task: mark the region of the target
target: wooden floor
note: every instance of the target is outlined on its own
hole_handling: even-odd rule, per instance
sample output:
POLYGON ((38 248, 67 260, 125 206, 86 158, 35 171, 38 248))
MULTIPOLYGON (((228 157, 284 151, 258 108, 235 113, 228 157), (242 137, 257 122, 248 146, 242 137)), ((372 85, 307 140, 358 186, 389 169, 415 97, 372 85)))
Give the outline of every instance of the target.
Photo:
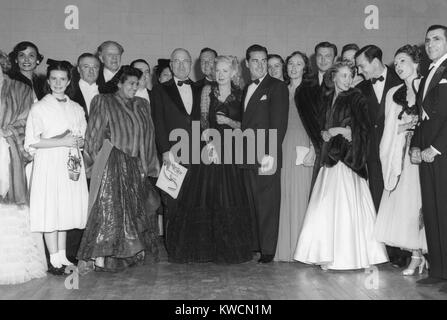
POLYGON ((440 286, 425 287, 417 285, 416 281, 426 276, 426 272, 421 276, 405 277, 400 274, 400 270, 395 269, 388 264, 379 266, 377 290, 365 284, 369 283, 365 271, 324 271, 317 267, 297 263, 286 263, 258 264, 254 261, 238 265, 194 264, 171 264, 167 262, 161 262, 157 264, 134 267, 118 274, 91 272, 79 278, 79 289, 68 290, 65 286, 65 277, 49 275, 45 278, 33 280, 24 284, 12 286, 0 286, 0 299, 138 299, 167 300, 175 299, 182 300, 205 299, 240 300, 240 299, 255 300, 325 299, 336 300, 345 299, 361 300, 378 299, 390 300, 399 299, 447 299, 447 294, 439 293, 440 286))

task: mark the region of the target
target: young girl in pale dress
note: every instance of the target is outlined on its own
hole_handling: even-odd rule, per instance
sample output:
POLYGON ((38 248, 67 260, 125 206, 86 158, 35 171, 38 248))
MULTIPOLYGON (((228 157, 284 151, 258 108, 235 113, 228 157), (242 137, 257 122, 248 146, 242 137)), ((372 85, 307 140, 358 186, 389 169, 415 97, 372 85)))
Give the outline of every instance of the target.
POLYGON ((64 266, 71 265, 65 254, 66 242, 66 231, 72 229, 84 229, 87 218, 88 193, 85 173, 82 156, 77 150, 83 146, 83 139, 86 127, 84 112, 81 106, 67 97, 65 91, 70 82, 70 73, 71 65, 67 62, 48 60, 47 81, 52 93, 46 95, 43 99, 33 105, 27 120, 25 139, 25 149, 35 156, 31 178, 30 195, 30 216, 31 232, 43 232, 45 240, 50 256, 51 267, 60 270, 64 266), (80 160, 80 173, 77 181, 70 179, 67 165, 70 154, 80 160))

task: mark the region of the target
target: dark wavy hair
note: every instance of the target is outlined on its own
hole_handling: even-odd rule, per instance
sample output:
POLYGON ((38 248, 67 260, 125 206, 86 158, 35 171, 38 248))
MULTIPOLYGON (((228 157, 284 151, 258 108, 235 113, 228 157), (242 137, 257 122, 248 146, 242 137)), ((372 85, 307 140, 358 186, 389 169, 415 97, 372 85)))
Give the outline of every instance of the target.
POLYGON ((308 78, 311 73, 311 68, 309 59, 306 54, 300 51, 294 51, 287 57, 285 61, 286 73, 287 75, 287 66, 291 58, 297 55, 299 55, 303 60, 305 64, 304 68, 303 69, 303 79, 308 78))
POLYGON ((20 72, 20 70, 17 62, 16 62, 19 52, 23 51, 30 47, 31 48, 32 48, 36 51, 37 57, 37 65, 38 65, 43 61, 44 57, 39 51, 38 47, 33 43, 29 41, 22 41, 16 45, 11 53, 9 53, 9 58, 12 65, 12 72, 20 72))
MULTIPOLYGON (((401 106, 402 106, 402 111, 398 114, 398 119, 401 120, 404 113, 411 115, 417 115, 418 111, 416 105, 409 106, 407 100, 407 86, 404 84, 394 93, 393 98, 394 102, 401 106)), ((418 64, 417 69, 417 74, 418 74, 417 78, 413 80, 412 87, 413 90, 416 95, 414 84, 414 80, 415 80, 421 77, 420 72, 420 63, 422 56, 422 51, 417 45, 413 45, 407 44, 398 49, 395 54, 394 57, 401 53, 403 53, 407 55, 411 58, 414 63, 418 64)))
POLYGON ((130 66, 131 65, 124 65, 126 66, 122 66, 121 69, 122 73, 119 79, 119 82, 123 84, 129 77, 134 76, 138 78, 139 79, 141 78, 142 74, 141 70, 138 69, 130 66))
POLYGON ((279 60, 281 62, 283 75, 284 81, 284 82, 288 83, 289 79, 287 74, 286 65, 284 60, 280 55, 276 54, 269 54, 267 57, 267 64, 270 59, 275 58, 279 60))
POLYGON ((268 51, 266 47, 256 44, 255 44, 247 48, 245 57, 247 62, 250 60, 251 54, 253 52, 264 52, 267 57, 268 55, 268 51))
MULTIPOLYGON (((67 73, 67 77, 69 81, 71 81, 72 75, 72 71, 73 67, 71 63, 67 61, 64 60, 62 61, 50 59, 47 59, 47 66, 46 79, 48 80, 50 77, 52 71, 64 71, 67 73)), ((44 92, 47 93, 51 93, 51 89, 48 83, 49 82, 46 82, 44 88, 44 92)), ((71 91, 72 89, 70 85, 66 88, 66 89, 65 93, 70 96, 71 91)))

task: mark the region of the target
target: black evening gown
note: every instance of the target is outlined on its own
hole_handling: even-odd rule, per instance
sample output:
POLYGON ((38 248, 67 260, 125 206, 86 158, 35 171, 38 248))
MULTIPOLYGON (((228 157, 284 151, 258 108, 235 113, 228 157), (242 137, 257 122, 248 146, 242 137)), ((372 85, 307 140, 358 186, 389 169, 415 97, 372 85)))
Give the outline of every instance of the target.
POLYGON ((231 93, 224 102, 219 101, 217 85, 213 84, 209 96, 209 114, 202 113, 202 119, 206 118, 207 127, 218 130, 221 136, 222 151, 219 163, 192 165, 190 169, 188 188, 180 193, 178 211, 169 222, 171 231, 170 237, 166 239, 170 262, 184 263, 193 262, 240 263, 252 260, 252 249, 251 224, 248 201, 243 182, 241 169, 234 164, 234 148, 231 143, 225 146, 233 149, 233 161, 229 164, 223 164, 225 150, 223 141, 224 129, 233 129, 229 126, 216 124, 216 113, 222 113, 232 120, 241 121, 242 116, 241 93, 239 89, 233 88, 231 93))

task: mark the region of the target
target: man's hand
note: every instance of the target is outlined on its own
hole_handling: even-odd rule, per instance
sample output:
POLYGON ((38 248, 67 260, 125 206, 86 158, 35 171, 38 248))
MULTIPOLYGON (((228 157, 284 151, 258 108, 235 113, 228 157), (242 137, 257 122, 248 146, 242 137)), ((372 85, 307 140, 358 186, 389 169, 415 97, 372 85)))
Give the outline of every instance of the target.
POLYGON ((411 148, 410 153, 410 160, 412 164, 420 164, 422 161, 421 152, 420 148, 411 148))
POLYGON ((427 148, 421 152, 421 157, 423 161, 429 163, 433 162, 435 157, 438 154, 430 147, 428 148, 427 148))
POLYGON ((324 141, 324 142, 328 142, 331 138, 332 137, 330 133, 328 132, 330 131, 321 131, 321 135, 324 141))
POLYGON ((309 151, 305 157, 304 157, 303 161, 303 165, 306 167, 310 167, 314 165, 315 160, 316 156, 315 151, 313 146, 311 146, 309 151))

